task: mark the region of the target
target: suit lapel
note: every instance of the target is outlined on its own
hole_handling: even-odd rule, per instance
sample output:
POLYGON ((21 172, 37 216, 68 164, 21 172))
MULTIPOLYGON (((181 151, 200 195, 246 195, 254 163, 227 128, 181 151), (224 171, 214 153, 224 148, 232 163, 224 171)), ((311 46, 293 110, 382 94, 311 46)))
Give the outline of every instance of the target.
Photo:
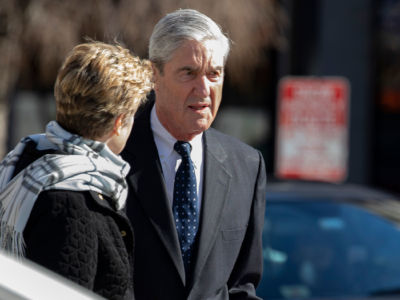
POLYGON ((204 133, 205 152, 204 159, 204 178, 201 220, 199 236, 197 257, 192 282, 196 282, 200 275, 218 234, 222 218, 221 216, 225 205, 229 188, 231 176, 225 165, 226 157, 227 156, 222 146, 210 129, 204 133))
POLYGON ((150 125, 150 113, 152 105, 148 107, 135 122, 131 138, 126 149, 126 156, 130 156, 132 160, 132 173, 127 177, 132 185, 134 196, 138 198, 160 238, 172 259, 181 278, 183 283, 185 283, 185 273, 183 263, 180 252, 179 242, 172 214, 171 208, 167 199, 164 180, 162 174, 162 170, 150 125))

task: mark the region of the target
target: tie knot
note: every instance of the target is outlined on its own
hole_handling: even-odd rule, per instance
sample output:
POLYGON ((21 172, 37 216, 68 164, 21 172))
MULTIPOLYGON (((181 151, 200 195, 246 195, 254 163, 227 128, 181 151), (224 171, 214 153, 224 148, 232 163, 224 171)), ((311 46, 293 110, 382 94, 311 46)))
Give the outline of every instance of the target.
POLYGON ((186 158, 190 157, 191 147, 190 143, 188 142, 181 141, 177 141, 174 145, 174 147, 175 151, 179 153, 182 157, 182 158, 186 158))

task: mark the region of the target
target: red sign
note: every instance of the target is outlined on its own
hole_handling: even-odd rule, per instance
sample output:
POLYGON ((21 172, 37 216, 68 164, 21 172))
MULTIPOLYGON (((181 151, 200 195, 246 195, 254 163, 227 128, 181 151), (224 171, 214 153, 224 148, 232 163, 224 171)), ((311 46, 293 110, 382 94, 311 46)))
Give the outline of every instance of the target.
POLYGON ((347 173, 348 141, 348 121, 349 85, 346 79, 339 77, 284 77, 279 84, 276 161, 276 176, 284 178, 291 178, 337 182, 345 180, 347 173))

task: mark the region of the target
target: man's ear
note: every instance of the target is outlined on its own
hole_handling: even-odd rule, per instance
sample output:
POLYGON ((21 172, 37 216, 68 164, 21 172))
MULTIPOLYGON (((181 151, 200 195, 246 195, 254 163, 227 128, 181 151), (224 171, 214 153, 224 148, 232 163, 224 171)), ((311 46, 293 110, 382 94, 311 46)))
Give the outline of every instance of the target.
POLYGON ((114 135, 119 136, 121 134, 122 126, 123 126, 124 114, 120 114, 116 119, 114 123, 113 132, 114 135))
POLYGON ((152 62, 151 64, 153 72, 153 80, 154 86, 153 84, 153 88, 156 92, 158 89, 159 79, 161 75, 160 71, 154 63, 152 62))

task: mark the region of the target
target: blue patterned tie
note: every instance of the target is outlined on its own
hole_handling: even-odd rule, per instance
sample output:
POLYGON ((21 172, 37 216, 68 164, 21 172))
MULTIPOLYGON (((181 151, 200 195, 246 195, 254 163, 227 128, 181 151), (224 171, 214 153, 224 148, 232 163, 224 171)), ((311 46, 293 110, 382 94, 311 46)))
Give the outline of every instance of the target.
POLYGON ((174 148, 182 157, 181 163, 176 173, 174 187, 173 208, 173 212, 181 248, 186 274, 189 271, 192 260, 192 248, 198 228, 199 219, 198 202, 198 198, 196 186, 196 179, 193 162, 190 157, 191 145, 187 142, 177 141, 174 146, 174 148))

